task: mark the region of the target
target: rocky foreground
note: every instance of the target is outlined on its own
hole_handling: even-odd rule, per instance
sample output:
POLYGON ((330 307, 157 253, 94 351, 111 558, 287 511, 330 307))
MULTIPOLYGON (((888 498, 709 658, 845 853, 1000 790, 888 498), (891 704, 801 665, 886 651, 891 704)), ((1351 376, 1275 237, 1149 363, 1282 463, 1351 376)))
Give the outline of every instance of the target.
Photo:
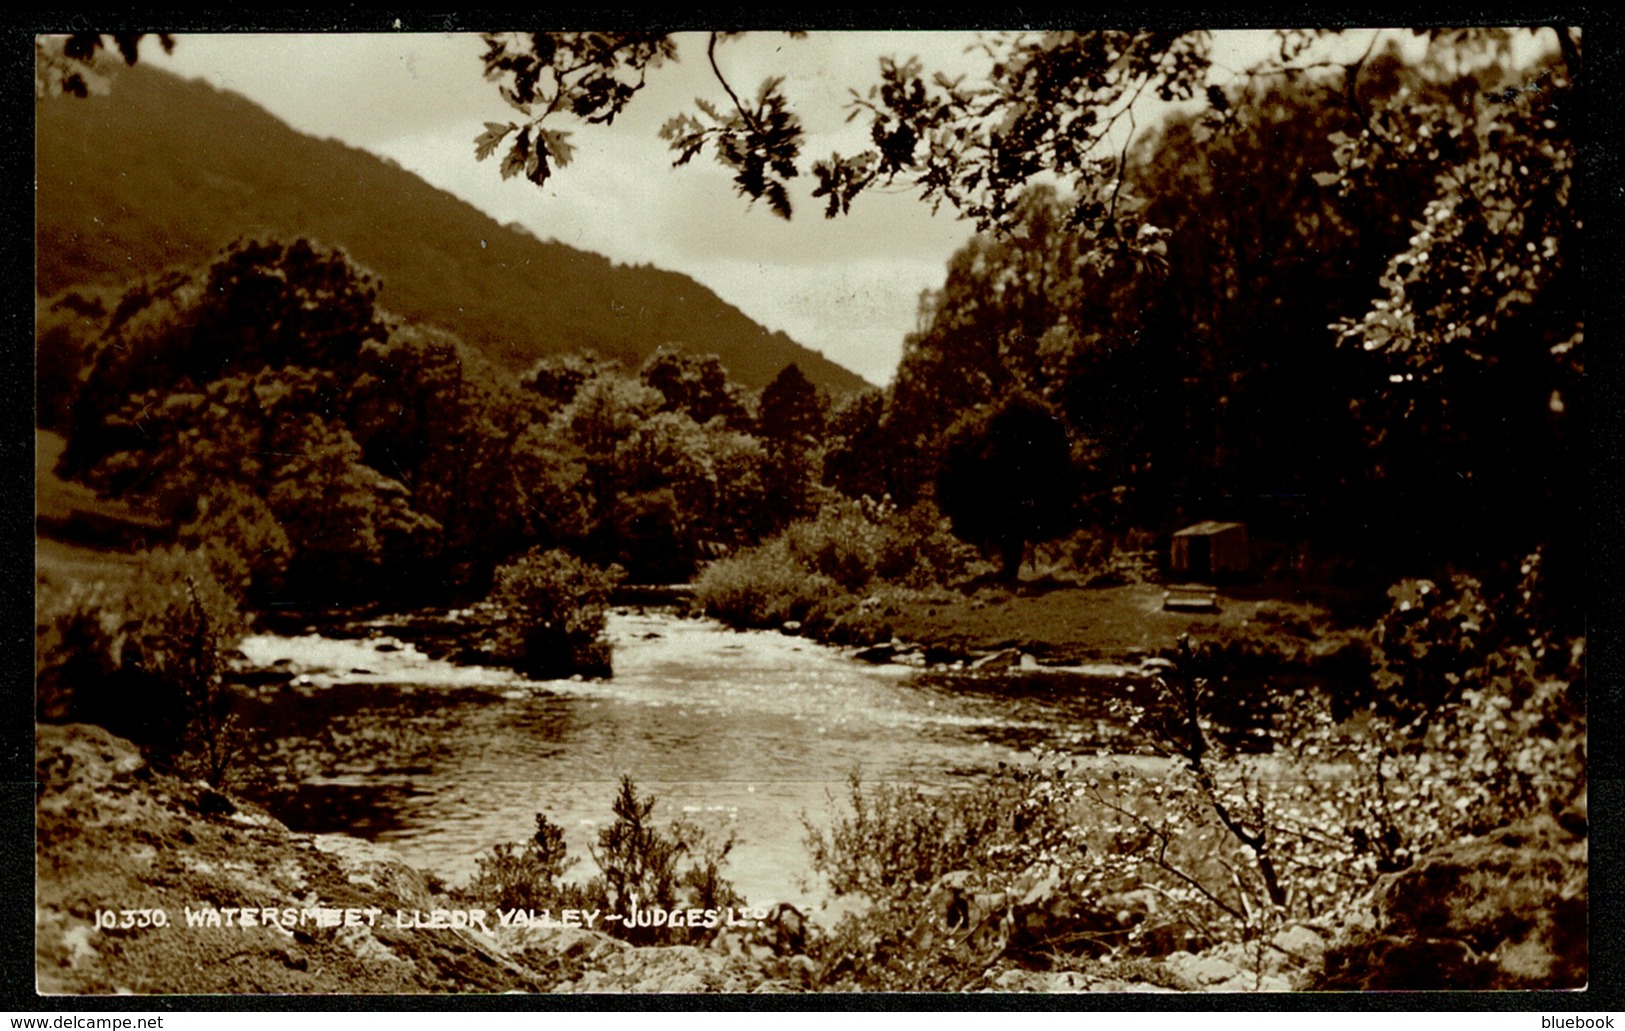
POLYGON ((492 915, 488 929, 397 927, 398 911, 428 915, 451 904, 431 891, 424 877, 386 850, 346 836, 296 834, 253 805, 153 769, 131 743, 88 725, 40 725, 37 732, 36 970, 38 991, 49 994, 656 992, 744 992, 804 990, 808 970, 806 958, 782 957, 742 936, 722 935, 705 947, 636 948, 602 933, 567 927, 504 926, 492 915), (187 913, 241 909, 339 913, 336 927, 300 921, 290 928, 256 914, 248 927, 239 913, 226 918, 236 926, 187 926, 187 913), (136 911, 164 911, 169 925, 97 928, 97 910, 136 911))
MULTIPOLYGON (((36 977, 43 994, 658 992, 773 992, 810 990, 819 982, 815 963, 749 931, 723 931, 705 945, 636 948, 599 931, 557 926, 401 927, 397 913, 430 915, 452 904, 390 851, 345 836, 297 834, 249 803, 153 768, 134 745, 92 725, 42 725, 37 728, 36 977), (289 919, 291 914, 325 914, 325 920, 289 919)), ((1369 898, 1334 924, 1289 926, 1262 949, 1231 946, 1114 962, 1091 960, 1071 970, 1027 970, 995 956, 984 985, 998 991, 1239 991, 1325 989, 1580 988, 1586 981, 1587 842, 1583 803, 1554 819, 1546 816, 1442 849, 1381 882, 1369 898)), ((1011 907, 1001 919, 1030 920, 1036 915, 1011 907)), ((944 882, 932 897, 956 890, 944 882)))

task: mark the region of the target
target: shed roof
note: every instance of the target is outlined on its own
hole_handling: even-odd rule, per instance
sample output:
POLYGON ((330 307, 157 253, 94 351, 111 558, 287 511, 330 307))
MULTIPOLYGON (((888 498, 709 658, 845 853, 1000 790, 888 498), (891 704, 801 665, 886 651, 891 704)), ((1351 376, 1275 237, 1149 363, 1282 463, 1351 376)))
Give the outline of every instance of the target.
POLYGON ((1194 524, 1176 532, 1174 537, 1191 536, 1205 536, 1245 529, 1244 524, 1233 522, 1222 522, 1206 520, 1194 524))

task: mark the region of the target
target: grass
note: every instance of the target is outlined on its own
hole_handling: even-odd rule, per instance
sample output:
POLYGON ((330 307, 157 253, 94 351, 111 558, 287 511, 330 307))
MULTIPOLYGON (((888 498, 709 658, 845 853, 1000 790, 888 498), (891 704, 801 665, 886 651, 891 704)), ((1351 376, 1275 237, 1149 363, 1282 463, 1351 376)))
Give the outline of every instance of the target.
POLYGON ((954 652, 969 653, 1016 646, 1049 663, 1114 661, 1173 648, 1183 633, 1199 640, 1233 635, 1258 616, 1262 607, 1296 610, 1305 617, 1326 620, 1327 611, 1305 601, 1271 599, 1258 594, 1245 600, 1221 594, 1217 614, 1163 611, 1164 587, 1147 583, 1095 588, 1040 581, 1022 583, 1015 592, 988 586, 969 596, 943 590, 912 601, 894 603, 888 615, 893 632, 901 639, 940 645, 954 652))

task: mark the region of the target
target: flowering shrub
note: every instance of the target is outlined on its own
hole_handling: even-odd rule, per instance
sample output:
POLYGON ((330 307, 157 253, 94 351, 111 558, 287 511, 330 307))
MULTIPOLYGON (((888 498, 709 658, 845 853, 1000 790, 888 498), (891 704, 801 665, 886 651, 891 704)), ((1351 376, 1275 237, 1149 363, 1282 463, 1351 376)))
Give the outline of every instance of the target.
POLYGON ((910 787, 852 788, 851 811, 829 834, 808 837, 813 863, 837 894, 857 894, 871 902, 866 913, 846 918, 820 946, 826 985, 897 990, 953 990, 976 986, 1001 954, 1114 951, 1144 956, 1232 941, 1262 954, 1286 925, 1345 913, 1383 874, 1404 869, 1429 850, 1535 815, 1562 810, 1584 786, 1583 640, 1558 648, 1532 617, 1539 608, 1538 556, 1524 563, 1524 579, 1502 605, 1490 605, 1478 583, 1464 578, 1422 591, 1401 586, 1375 637, 1374 699, 1340 720, 1325 689, 1301 687, 1278 698, 1269 722, 1270 749, 1238 748, 1221 731, 1215 696, 1226 689, 1205 657, 1187 645, 1169 670, 1114 702, 1115 718, 1138 735, 1138 753, 1085 755, 1039 750, 1034 764, 940 798, 910 787), (1444 684, 1394 673, 1422 661, 1444 684))
POLYGON ((1117 820, 1144 833, 1148 849, 1134 850, 1167 882, 1163 890, 1180 905, 1240 939, 1256 939, 1285 920, 1317 917, 1346 903, 1385 873, 1404 868, 1429 849, 1565 806, 1585 782, 1585 725, 1579 668, 1584 642, 1573 643, 1563 664, 1529 618, 1537 607, 1539 558, 1524 562, 1524 580, 1502 606, 1489 605, 1478 582, 1460 576, 1444 587, 1425 582, 1403 583, 1390 592, 1395 602, 1375 633, 1374 700, 1347 720, 1335 720, 1325 692, 1305 688, 1292 693, 1276 714, 1272 755, 1236 755, 1214 743, 1205 681, 1178 669, 1156 682, 1159 692, 1150 704, 1124 706, 1123 718, 1144 729, 1153 748, 1169 760, 1167 776, 1148 790, 1092 777, 1086 793, 1117 820))

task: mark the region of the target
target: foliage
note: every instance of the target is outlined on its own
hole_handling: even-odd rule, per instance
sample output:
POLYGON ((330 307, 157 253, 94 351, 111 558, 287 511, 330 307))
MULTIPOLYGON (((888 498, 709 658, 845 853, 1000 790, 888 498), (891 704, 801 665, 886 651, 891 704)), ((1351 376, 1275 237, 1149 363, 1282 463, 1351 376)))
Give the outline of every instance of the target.
MULTIPOLYGON (((1549 575, 1566 580, 1580 594, 1584 402, 1584 313, 1578 256, 1587 214, 1582 209, 1580 42, 1578 29, 1556 27, 1557 53, 1523 69, 1489 61, 1486 72, 1446 78, 1440 88, 1378 109, 1354 131, 1334 136, 1336 166, 1321 178, 1342 196, 1367 197, 1396 166, 1415 169, 1418 202, 1407 211, 1407 232, 1374 278, 1379 296, 1339 314, 1330 327, 1342 345, 1359 353, 1386 378, 1385 386, 1354 406, 1378 475, 1409 509, 1450 512, 1447 523, 1418 541, 1420 547, 1478 548, 1496 555, 1519 554, 1545 542, 1549 575)), ((1459 44, 1458 57, 1484 59, 1469 41, 1459 44)), ((1478 44, 1507 45, 1508 40, 1492 34, 1478 44)))
POLYGON ((601 374, 619 370, 619 363, 611 359, 604 359, 591 349, 546 356, 539 359, 520 376, 520 388, 536 392, 553 407, 570 404, 583 384, 601 374))
POLYGON ((607 599, 622 575, 618 569, 600 570, 565 552, 534 550, 495 571, 493 588, 481 606, 496 625, 496 655, 536 679, 564 678, 578 673, 593 676, 610 676, 611 650, 605 635, 607 599))
POLYGON ((661 35, 649 33, 538 33, 534 34, 486 34, 487 51, 483 56, 487 78, 503 82, 499 92, 505 101, 528 120, 524 124, 487 122, 484 132, 476 139, 476 155, 481 161, 493 155, 506 137, 515 134, 500 168, 505 179, 520 173, 540 187, 551 175, 553 162, 564 167, 572 156, 567 133, 541 127, 546 117, 562 111, 589 123, 610 123, 642 85, 646 69, 676 55, 672 44, 661 35))
MULTIPOLYGON (((40 36, 35 37, 35 91, 36 101, 59 93, 82 98, 89 96, 92 82, 98 80, 96 69, 100 52, 116 49, 126 66, 134 66, 138 60, 140 45, 147 33, 114 33, 74 32, 57 39, 40 36)), ((173 52, 174 38, 167 34, 156 34, 157 41, 166 54, 173 52)))
POLYGON ((246 746, 232 711, 232 695, 225 682, 226 652, 245 628, 233 598, 214 578, 206 554, 175 549, 139 555, 137 574, 121 590, 99 583, 42 591, 36 600, 36 679, 41 719, 96 723, 149 749, 154 757, 220 787, 227 783, 246 746))
POLYGON ((748 430, 750 421, 740 388, 729 379, 728 372, 716 355, 694 355, 679 349, 663 346, 646 359, 638 374, 642 382, 660 392, 664 400, 659 410, 681 412, 702 426, 718 417, 733 430, 748 430))
POLYGON ((944 461, 938 474, 937 499, 960 537, 994 550, 1000 556, 1004 578, 1015 580, 1028 542, 1065 534, 1076 493, 1071 439, 1058 414, 1040 399, 1017 394, 990 411, 967 416, 947 437, 944 461))
POLYGON ((496 846, 477 860, 478 872, 462 893, 475 902, 505 909, 585 908, 621 915, 619 920, 602 920, 602 929, 637 945, 704 942, 705 930, 696 926, 651 926, 646 919, 634 920, 634 911, 691 909, 721 911, 746 904, 722 871, 734 842, 731 834, 721 839, 691 821, 677 820, 664 829, 654 823, 655 796, 641 796, 630 777, 622 776, 613 805, 614 821, 600 830, 596 847, 589 848, 599 873, 581 883, 560 880, 575 860, 568 856, 561 829, 538 812, 535 835, 523 845, 508 843, 496 846))
POLYGON ((1251 940, 1290 919, 1323 915, 1370 887, 1377 875, 1404 868, 1429 849, 1527 817, 1562 809, 1585 783, 1585 725, 1579 664, 1584 642, 1554 649, 1519 613, 1527 610, 1539 583, 1528 575, 1516 594, 1487 607, 1475 584, 1465 582, 1421 618, 1406 620, 1413 584, 1396 588, 1396 608, 1375 636, 1378 652, 1390 658, 1372 675, 1376 701, 1346 720, 1337 720, 1323 691, 1293 691, 1276 718, 1274 755, 1236 755, 1216 742, 1206 679, 1175 668, 1149 704, 1126 707, 1125 718, 1145 730, 1156 750, 1172 759, 1167 777, 1147 796, 1118 780, 1093 779, 1089 794, 1128 828, 1145 835, 1138 861, 1175 880, 1168 895, 1233 936, 1251 940), (1489 639, 1495 643, 1476 652, 1465 640, 1461 610, 1502 613, 1517 629, 1489 639), (1398 621, 1407 630, 1397 642, 1390 628, 1398 621), (1408 663, 1432 655, 1433 663, 1424 669, 1408 663), (1217 857, 1225 872, 1217 877, 1211 866, 1217 857), (1396 665, 1418 676, 1395 676, 1396 665))
MULTIPOLYGON (((1081 195, 1076 217, 1110 223, 1122 157, 1113 151, 1117 126, 1133 122, 1132 106, 1147 90, 1166 100, 1189 98, 1208 70, 1206 33, 1085 32, 989 35, 980 45, 988 70, 985 82, 969 83, 927 71, 918 60, 880 59, 878 82, 863 95, 854 90, 850 117, 868 120, 873 149, 805 164, 802 124, 776 77, 763 82, 752 100, 743 99, 723 75, 717 60, 718 45, 736 34, 712 32, 707 40, 706 59, 730 102, 728 109, 697 99, 698 114, 677 113, 660 130, 683 166, 707 148, 733 174, 737 191, 752 202, 763 198, 779 217, 791 217, 789 182, 807 172, 816 180, 813 196, 826 198, 826 216, 845 213, 863 190, 901 183, 935 206, 945 202, 986 227, 1004 224, 1021 192, 1035 179, 1054 175, 1081 195)), ((524 123, 489 123, 474 143, 482 161, 515 133, 503 163, 504 176, 522 172, 540 185, 551 172, 550 159, 568 159, 559 131, 543 127, 543 121, 574 116, 585 123, 610 122, 643 87, 649 71, 678 56, 677 44, 666 36, 643 33, 537 33, 487 37, 486 75, 501 82, 500 94, 524 116, 524 123)))
POLYGON ((945 942, 936 937, 924 903, 937 879, 975 863, 979 872, 1009 873, 1001 858, 1015 858, 1026 839, 1010 819, 1012 796, 1001 783, 941 796, 927 794, 916 786, 879 784, 866 791, 856 773, 848 780, 851 815, 838 818, 827 835, 807 821, 805 842, 813 870, 823 876, 836 896, 859 896, 870 904, 861 915, 846 915, 830 934, 815 941, 814 956, 820 962, 822 987, 871 990, 964 990, 980 978, 990 957, 965 955, 952 939, 945 942))
POLYGON ((825 635, 835 629, 837 638, 862 641, 880 628, 865 618, 869 611, 865 597, 875 597, 886 588, 918 588, 966 580, 979 566, 976 554, 947 530, 946 520, 927 502, 904 511, 883 502, 839 498, 826 501, 815 518, 796 521, 767 542, 707 564, 695 582, 695 599, 705 612, 743 627, 776 627, 793 620, 825 635))
POLYGON ((827 400, 795 364, 786 366, 762 391, 758 423, 760 436, 768 449, 768 491, 773 503, 775 522, 781 524, 813 513, 815 486, 822 477, 818 468, 826 425, 827 400))
POLYGON ((838 584, 826 577, 811 572, 797 561, 785 540, 778 538, 707 564, 695 581, 695 600, 703 612, 736 626, 751 628, 776 628, 790 621, 805 623, 824 611, 831 598, 842 593, 838 584))
POLYGON ((725 406, 737 403, 737 388, 718 380, 705 387, 710 372, 722 375, 714 357, 662 356, 645 370, 700 414, 713 413, 703 424, 644 380, 604 369, 582 384, 570 402, 553 414, 546 435, 555 451, 569 452, 580 465, 579 493, 587 509, 587 531, 578 551, 603 564, 618 563, 639 581, 667 582, 686 580, 704 556, 756 541, 774 524, 768 496, 768 455, 758 438, 733 426, 725 406))
MULTIPOLYGON (((827 834, 808 829, 812 862, 836 894, 858 895, 870 904, 817 944, 826 985, 841 987, 956 990, 976 986, 1000 956, 1105 950, 1139 958, 1226 942, 1258 951, 1290 924, 1348 917, 1381 876, 1410 868, 1432 852, 1539 815, 1560 813, 1584 790, 1586 753, 1581 640, 1559 647, 1539 627, 1539 560, 1531 558, 1514 590, 1485 599, 1477 585, 1463 581, 1411 622, 1397 645, 1391 633, 1374 635, 1379 653, 1414 656, 1436 646, 1452 659, 1427 673, 1459 688, 1430 695, 1429 710, 1371 704, 1339 720, 1324 689, 1283 691, 1264 752, 1230 746, 1213 701, 1223 691, 1210 660, 1188 650, 1160 675, 1113 701, 1114 719, 1139 735, 1138 755, 1086 754, 1039 749, 1031 763, 964 790, 939 794, 894 785, 852 786, 849 809, 827 834), (1479 648, 1461 650, 1460 612, 1495 613, 1498 627, 1479 648)), ((1372 688, 1402 697, 1414 685, 1379 669, 1372 688)), ((1400 587, 1388 623, 1410 610, 1415 587, 1400 587)))
POLYGON ((821 483, 849 497, 901 501, 904 497, 892 482, 891 469, 898 446, 890 427, 885 424, 887 391, 869 390, 846 399, 831 412, 826 427, 826 442, 821 483))
POLYGON ((665 831, 653 825, 652 815, 657 800, 652 796, 639 796, 630 778, 623 775, 613 809, 616 820, 601 831, 592 855, 602 874, 589 890, 601 898, 607 911, 622 914, 618 933, 635 944, 651 944, 668 939, 673 929, 643 926, 633 920, 634 910, 711 909, 737 905, 743 901, 719 872, 733 843, 731 836, 721 843, 711 842, 697 825, 678 822, 665 831))
POLYGON ((477 872, 466 888, 466 894, 482 903, 501 909, 524 909, 575 908, 580 890, 559 880, 576 861, 568 856, 562 830, 541 813, 536 815, 536 830, 531 839, 523 844, 505 843, 497 845, 476 860, 477 872))

